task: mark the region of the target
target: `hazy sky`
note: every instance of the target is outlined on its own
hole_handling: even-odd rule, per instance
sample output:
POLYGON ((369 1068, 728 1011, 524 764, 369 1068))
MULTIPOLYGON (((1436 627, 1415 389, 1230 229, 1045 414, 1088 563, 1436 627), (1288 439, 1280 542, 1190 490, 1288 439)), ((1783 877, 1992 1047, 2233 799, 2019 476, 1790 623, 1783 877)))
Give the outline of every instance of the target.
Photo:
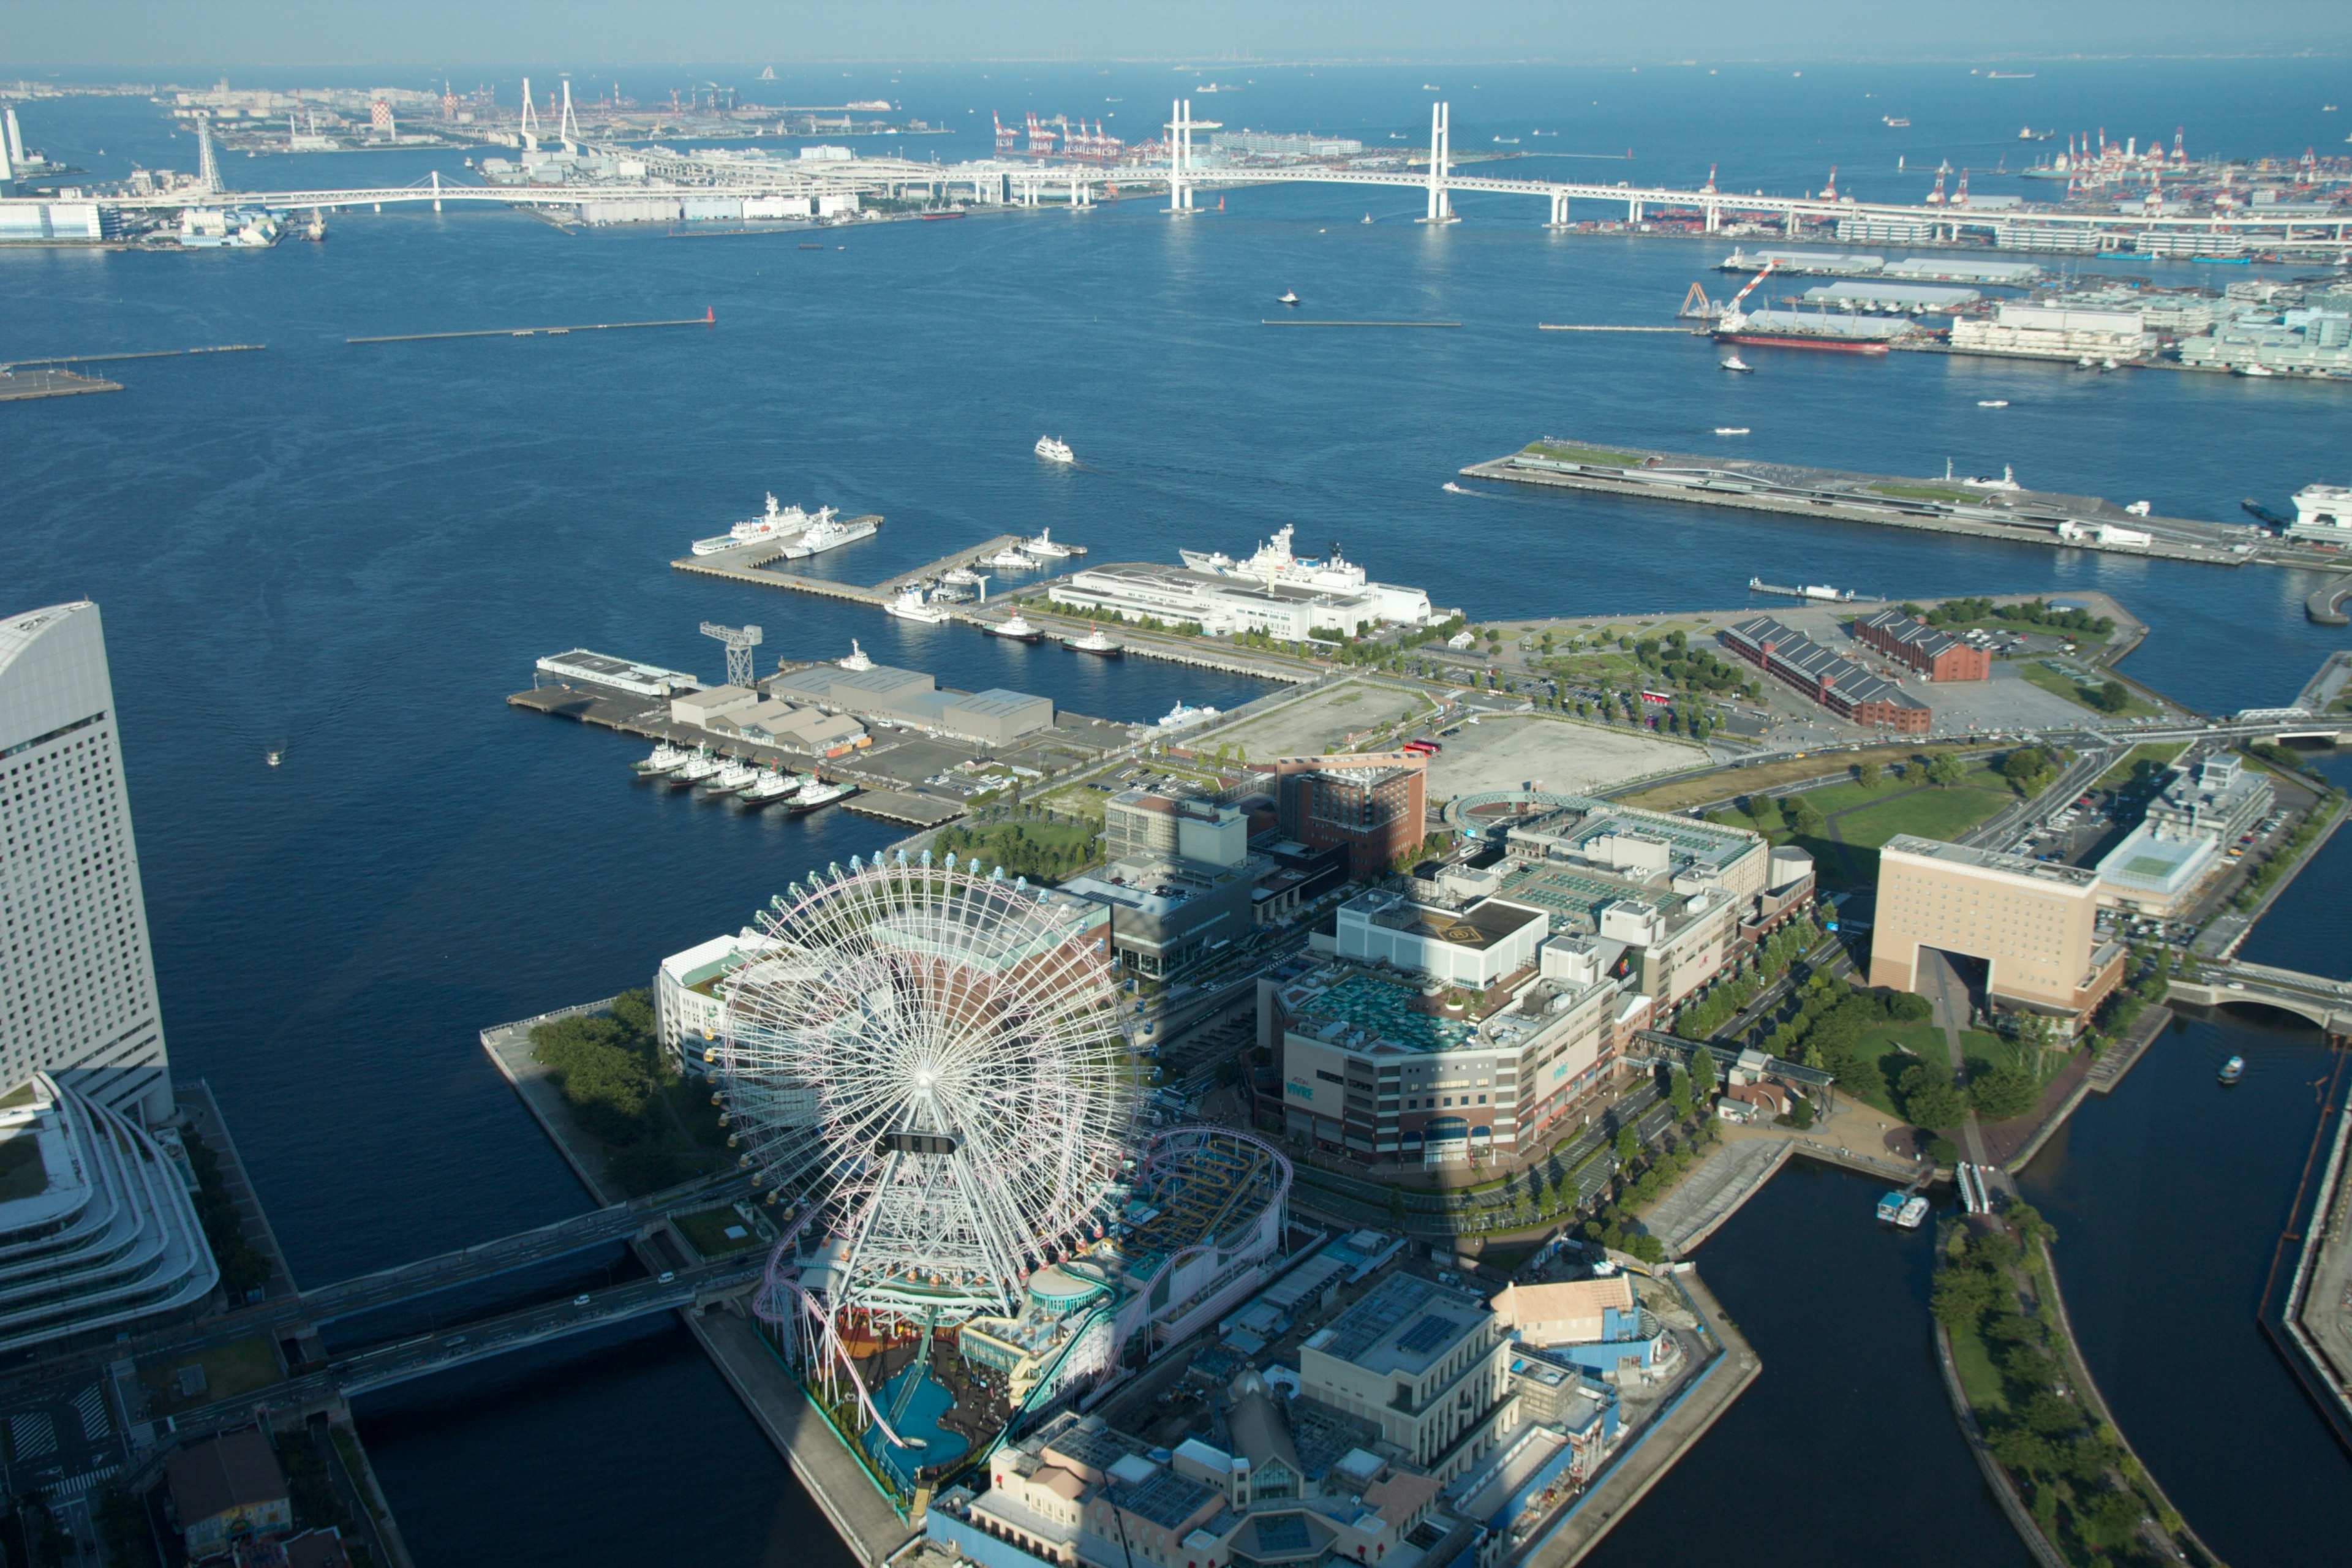
POLYGON ((2332 54, 2352 49, 2352 0, 16 0, 0 39, 0 68, 106 66, 192 68, 278 65, 499 65, 558 55, 583 62, 1158 58, 1998 58, 2025 55, 2231 53, 2304 48, 2332 54))

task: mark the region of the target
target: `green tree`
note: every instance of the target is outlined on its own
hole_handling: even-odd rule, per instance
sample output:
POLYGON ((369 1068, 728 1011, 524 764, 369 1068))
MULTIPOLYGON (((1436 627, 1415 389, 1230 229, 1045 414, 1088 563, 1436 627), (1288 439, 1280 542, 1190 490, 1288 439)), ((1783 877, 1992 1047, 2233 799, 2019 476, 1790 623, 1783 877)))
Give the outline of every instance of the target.
POLYGON ((1880 763, 1875 761, 1865 761, 1857 765, 1855 772, 1856 781, 1865 791, 1874 791, 1882 782, 1883 771, 1880 763))
POLYGON ((1988 1271, 1966 1267, 1948 1267, 1937 1273, 1931 1293, 1931 1314, 1948 1328, 1956 1330, 1972 1329, 1992 1305, 2000 1289, 1998 1279, 1988 1271))
POLYGON ((1702 1103, 1712 1102, 1717 1081, 1717 1063, 1713 1052, 1702 1044, 1692 1055, 1689 1078, 1693 1095, 1702 1103))
POLYGON ((1971 1077, 1967 1097, 1978 1114, 1989 1121, 2001 1121, 2021 1115, 2032 1109, 2040 1095, 2040 1081, 2032 1074, 2011 1067, 1996 1067, 1971 1077))
POLYGON ((1965 774, 1964 766, 1953 752, 1940 752, 1930 761, 1926 770, 1926 777, 1929 784, 1939 788, 1950 787, 1960 783, 1965 774))
POLYGON ((1782 814, 1790 831, 1800 837, 1818 837, 1824 829, 1826 825, 1819 810, 1802 794, 1788 797, 1782 806, 1782 814))
POLYGON ((1617 1132, 1614 1144, 1615 1154, 1621 1170, 1630 1166, 1636 1156, 1640 1147, 1638 1134, 1634 1126, 1630 1122, 1620 1127, 1617 1132))
POLYGON ((1693 1107, 1691 1075, 1684 1068, 1676 1068, 1672 1069, 1670 1076, 1669 1101, 1680 1120, 1689 1120, 1693 1107))

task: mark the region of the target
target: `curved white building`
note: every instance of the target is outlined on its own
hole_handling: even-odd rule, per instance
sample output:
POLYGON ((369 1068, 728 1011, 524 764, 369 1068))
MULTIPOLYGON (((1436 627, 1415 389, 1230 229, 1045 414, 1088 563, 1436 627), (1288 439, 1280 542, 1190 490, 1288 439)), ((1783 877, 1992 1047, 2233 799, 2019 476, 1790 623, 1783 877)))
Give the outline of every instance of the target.
POLYGON ((152 1318, 198 1307, 217 1284, 218 1271, 183 1176, 169 1156, 131 1120, 42 1072, 0 1100, 0 1356, 80 1335, 111 1333, 152 1318))
POLYGON ((98 605, 83 600, 0 618, 0 1086, 18 1085, 37 1072, 53 1072, 111 1109, 156 1124, 172 1115, 173 1099, 101 623, 98 605))

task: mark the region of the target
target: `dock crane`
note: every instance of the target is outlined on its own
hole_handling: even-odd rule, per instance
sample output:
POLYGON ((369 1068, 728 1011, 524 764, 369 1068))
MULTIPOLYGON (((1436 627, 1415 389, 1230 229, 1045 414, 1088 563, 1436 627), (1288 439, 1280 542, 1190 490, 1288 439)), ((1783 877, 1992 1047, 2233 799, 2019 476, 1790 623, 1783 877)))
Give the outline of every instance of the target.
POLYGON ((1724 308, 1719 321, 1720 330, 1737 330, 1745 321, 1741 308, 1747 299, 1777 267, 1779 257, 1768 258, 1763 267, 1732 299, 1724 308))

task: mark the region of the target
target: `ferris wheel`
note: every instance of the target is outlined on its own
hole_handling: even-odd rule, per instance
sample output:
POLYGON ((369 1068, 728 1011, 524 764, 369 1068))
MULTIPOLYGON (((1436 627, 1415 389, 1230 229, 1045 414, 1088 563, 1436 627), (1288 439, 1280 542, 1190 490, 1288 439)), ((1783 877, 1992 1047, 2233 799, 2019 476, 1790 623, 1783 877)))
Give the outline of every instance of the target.
POLYGON ((742 1164, 800 1212, 787 1242, 816 1227, 822 1265, 804 1272, 832 1313, 855 1312, 879 1323, 946 1323, 1018 1311, 1025 1277, 1093 1235, 1108 1186, 1119 1179, 1132 1108, 1128 1053, 1099 909, 954 863, 934 867, 928 853, 814 875, 758 917, 773 946, 730 977, 722 1036, 711 1056, 742 1164))

